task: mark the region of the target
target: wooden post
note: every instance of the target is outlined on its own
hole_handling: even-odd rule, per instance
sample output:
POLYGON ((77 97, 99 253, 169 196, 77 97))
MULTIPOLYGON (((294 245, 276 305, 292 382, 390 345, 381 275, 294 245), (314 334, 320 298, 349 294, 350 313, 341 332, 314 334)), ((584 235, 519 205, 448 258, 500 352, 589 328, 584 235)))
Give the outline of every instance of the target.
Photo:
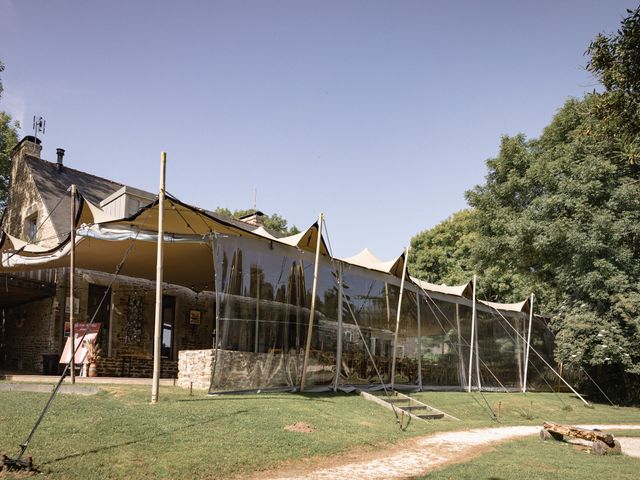
POLYGON ((470 344, 469 369, 468 374, 468 392, 471 392, 473 364, 473 360, 475 340, 475 333, 476 311, 476 275, 474 275, 473 280, 473 292, 472 315, 471 335, 470 344))
POLYGON ((156 287, 155 321, 154 332, 153 373, 151 403, 157 403, 159 391, 161 343, 161 333, 162 317, 163 291, 162 287, 163 275, 163 247, 164 225, 164 210, 165 188, 166 164, 166 152, 162 152, 160 166, 160 182, 158 198, 158 227, 157 250, 156 287))
POLYGON ((419 391, 422 391, 422 360, 421 323, 420 295, 419 293, 416 293, 417 317, 417 334, 418 340, 417 344, 418 348, 418 366, 417 364, 418 372, 418 383, 419 391))
POLYGON ((527 384, 527 377, 529 357, 530 344, 531 332, 532 328, 533 310, 534 294, 532 293, 531 295, 528 330, 526 344, 526 349, 524 371, 523 388, 522 390, 524 394, 526 392, 527 384))
POLYGON ((473 303, 474 309, 473 314, 475 318, 475 353, 476 373, 478 389, 480 392, 482 389, 480 372, 479 345, 478 323, 477 312, 477 278, 474 274, 474 305, 473 303))
POLYGON ((394 337, 391 371, 391 377, 390 379, 391 389, 394 389, 396 359, 397 345, 399 329, 401 313, 401 308, 403 293, 408 261, 409 247, 405 248, 405 255, 401 280, 397 312, 396 319, 396 325, 394 337))
POLYGON ((70 255, 70 279, 69 283, 70 289, 70 317, 69 315, 70 323, 71 354, 70 369, 71 384, 75 384, 75 352, 76 348, 75 339, 75 328, 74 307, 75 299, 74 295, 75 279, 75 247, 76 197, 77 195, 76 186, 75 184, 71 186, 71 207, 70 230, 70 242, 71 246, 70 255))
POLYGON ((312 291, 311 308, 308 327, 305 352, 300 387, 300 391, 303 392, 306 378, 306 373, 311 346, 312 335, 315 312, 316 297, 317 289, 319 266, 321 246, 322 244, 322 232, 323 214, 320 212, 318 223, 317 242, 315 259, 314 272, 312 291))
POLYGON ((337 337, 336 367, 336 376, 334 386, 334 392, 337 391, 340 379, 343 345, 343 266, 340 262, 337 269, 338 273, 338 294, 337 317, 338 324, 337 337))
POLYGON ((254 336, 255 334, 254 345, 254 352, 258 354, 259 340, 259 328, 260 306, 260 288, 261 280, 260 276, 258 272, 258 267, 256 267, 256 308, 255 329, 254 336))

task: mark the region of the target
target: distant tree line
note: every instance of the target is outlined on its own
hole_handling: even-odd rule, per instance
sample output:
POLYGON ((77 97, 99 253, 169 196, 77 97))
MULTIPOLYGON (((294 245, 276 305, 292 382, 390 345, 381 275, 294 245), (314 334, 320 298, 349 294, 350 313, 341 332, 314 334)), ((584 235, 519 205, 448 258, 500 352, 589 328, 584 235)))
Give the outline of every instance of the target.
MULTIPOLYGON (((288 221, 278 214, 274 213, 270 215, 265 215, 261 217, 263 226, 268 230, 285 235, 293 235, 298 233, 301 231, 294 225, 288 228, 288 221)), ((257 210, 251 209, 242 209, 231 211, 230 209, 223 207, 217 207, 215 213, 231 218, 238 219, 254 213, 257 210)))
MULTIPOLYGON (((465 193, 470 209, 459 212, 433 228, 412 238, 413 254, 410 264, 413 274, 432 282, 459 283, 467 280, 476 272, 480 277, 479 298, 500 301, 518 301, 535 291, 538 312, 549 316, 556 335, 556 360, 578 371, 584 369, 617 401, 640 402, 640 8, 629 12, 616 33, 598 35, 587 49, 588 61, 587 68, 601 83, 603 91, 594 91, 579 99, 570 98, 560 109, 538 139, 528 139, 522 134, 503 137, 497 157, 487 160, 488 173, 483 183, 465 193)), ((582 388, 597 390, 592 385, 585 383, 582 388)))

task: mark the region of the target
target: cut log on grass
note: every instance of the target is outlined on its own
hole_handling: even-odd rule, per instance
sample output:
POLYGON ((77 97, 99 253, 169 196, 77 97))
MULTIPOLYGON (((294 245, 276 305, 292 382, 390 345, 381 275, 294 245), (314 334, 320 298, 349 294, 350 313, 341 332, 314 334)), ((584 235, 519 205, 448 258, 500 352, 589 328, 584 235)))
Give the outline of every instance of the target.
POLYGON ((615 440, 613 435, 597 430, 592 430, 584 429, 572 426, 557 424, 550 422, 545 422, 543 425, 544 430, 548 431, 555 438, 566 436, 576 438, 578 438, 592 442, 599 441, 603 443, 609 448, 613 448, 615 445, 615 440))

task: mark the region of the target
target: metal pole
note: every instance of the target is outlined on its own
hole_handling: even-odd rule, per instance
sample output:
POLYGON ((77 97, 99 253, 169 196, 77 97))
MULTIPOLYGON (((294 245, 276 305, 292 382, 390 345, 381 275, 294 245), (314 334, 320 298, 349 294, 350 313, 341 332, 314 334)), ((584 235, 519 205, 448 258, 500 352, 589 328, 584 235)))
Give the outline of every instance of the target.
POLYGON ((318 223, 317 242, 315 259, 313 283, 312 291, 311 308, 308 327, 305 352, 300 387, 300 391, 303 392, 305 384, 307 367, 311 346, 312 335, 315 310, 317 288, 320 254, 322 239, 322 232, 323 214, 320 212, 318 223))
POLYGON ((160 166, 160 181, 158 199, 158 229, 157 252, 156 285, 156 295, 155 316, 154 339, 153 366, 153 375, 151 403, 157 403, 158 399, 160 374, 161 334, 162 315, 163 293, 162 285, 163 277, 163 247, 164 225, 164 210, 165 188, 166 164, 166 152, 162 152, 160 166))
POLYGON ((527 392, 526 391, 527 385, 527 377, 529 356, 530 340, 532 327, 533 311, 534 295, 532 292, 531 296, 529 318, 528 335, 527 333, 526 349, 524 370, 523 389, 523 393, 527 392))
POLYGON ((74 306, 75 300, 74 296, 75 278, 75 233, 76 211, 76 184, 71 185, 71 204, 70 239, 71 246, 70 255, 70 279, 69 283, 70 289, 70 328, 71 350, 70 373, 71 383, 75 385, 75 329, 74 306))
POLYGON ((480 373, 479 352, 479 336, 478 329, 477 306, 477 301, 476 297, 477 287, 477 278, 474 274, 474 305, 475 327, 475 355, 476 371, 477 383, 479 391, 482 390, 480 373))
POLYGON ((396 357, 397 345, 400 321, 401 313, 401 308, 404 286, 407 268, 408 261, 409 247, 405 248, 405 255, 401 280, 397 312, 396 319, 396 325, 394 337, 393 350, 392 356, 391 377, 390 379, 391 389, 394 389, 395 373, 396 357))
POLYGON ((417 345, 418 349, 418 385, 420 392, 422 389, 422 345, 421 338, 422 340, 421 331, 421 319, 420 298, 421 298, 419 293, 416 293, 417 317, 417 335, 418 341, 417 345))
POLYGON ((467 386, 468 392, 471 392, 472 372, 473 368, 473 359, 475 340, 475 332, 476 310, 476 275, 474 275, 473 280, 473 292, 472 315, 471 335, 470 346, 469 366, 468 377, 468 384, 467 386))
POLYGON ((338 293, 337 318, 338 322, 337 339, 336 368, 336 375, 334 387, 334 391, 337 391, 340 380, 343 345, 343 268, 342 264, 338 264, 338 293))

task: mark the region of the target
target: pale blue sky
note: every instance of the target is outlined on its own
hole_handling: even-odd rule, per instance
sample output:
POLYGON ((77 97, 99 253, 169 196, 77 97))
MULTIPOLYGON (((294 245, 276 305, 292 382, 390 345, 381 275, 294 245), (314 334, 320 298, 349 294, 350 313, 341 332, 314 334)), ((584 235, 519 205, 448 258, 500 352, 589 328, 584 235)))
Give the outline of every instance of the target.
POLYGON ((25 134, 31 134, 32 115, 42 115, 47 120, 43 157, 55 161, 55 148, 65 148, 67 165, 150 191, 157 191, 160 150, 168 151, 168 191, 184 201, 204 207, 251 208, 254 188, 258 189, 258 209, 279 214, 304 229, 324 211, 335 255, 350 256, 367 246, 384 259, 398 255, 414 234, 434 225, 465 206, 464 191, 484 180, 486 159, 496 154, 501 135, 521 132, 536 137, 568 96, 579 96, 597 86, 585 69, 587 45, 599 31, 614 32, 627 9, 637 6, 636 0, 504 1, 142 1, 0 0, 0 57, 7 66, 3 76, 5 91, 0 106, 22 121, 25 134))

